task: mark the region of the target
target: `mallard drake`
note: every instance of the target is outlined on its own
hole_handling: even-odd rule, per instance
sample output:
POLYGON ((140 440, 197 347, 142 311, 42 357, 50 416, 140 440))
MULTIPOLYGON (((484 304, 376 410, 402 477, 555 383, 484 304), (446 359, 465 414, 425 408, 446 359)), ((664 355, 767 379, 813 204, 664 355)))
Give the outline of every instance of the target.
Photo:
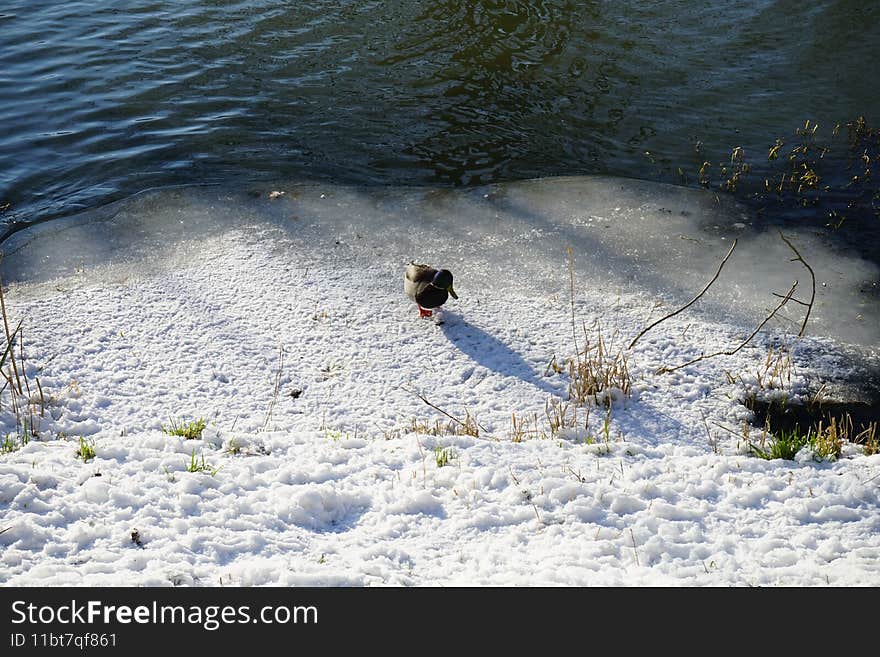
POLYGON ((405 272, 404 289, 407 296, 417 304, 420 312, 420 317, 432 317, 432 311, 427 309, 439 307, 444 304, 450 295, 455 299, 459 299, 453 288, 453 275, 448 269, 437 269, 427 265, 417 263, 413 261, 407 267, 405 272))

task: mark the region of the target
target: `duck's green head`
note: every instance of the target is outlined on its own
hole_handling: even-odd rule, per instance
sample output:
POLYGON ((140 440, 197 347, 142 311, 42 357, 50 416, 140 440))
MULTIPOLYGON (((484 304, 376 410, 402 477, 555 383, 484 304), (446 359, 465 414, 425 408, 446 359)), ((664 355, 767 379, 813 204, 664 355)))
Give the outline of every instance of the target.
POLYGON ((441 269, 436 272, 431 284, 435 287, 446 290, 455 299, 459 299, 453 288, 453 277, 451 272, 446 269, 441 269))

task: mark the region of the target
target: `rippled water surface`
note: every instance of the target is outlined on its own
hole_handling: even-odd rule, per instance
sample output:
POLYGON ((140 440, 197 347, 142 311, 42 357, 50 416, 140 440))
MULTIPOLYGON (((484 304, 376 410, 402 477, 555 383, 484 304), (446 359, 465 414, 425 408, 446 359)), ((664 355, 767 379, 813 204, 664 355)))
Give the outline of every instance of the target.
POLYGON ((586 2, 502 0, 495 1, 363 2, 92 0, 88 2, 4 0, 0 13, 0 204, 9 204, 4 221, 28 222, 63 215, 158 186, 192 183, 239 183, 290 178, 360 184, 467 185, 530 177, 596 172, 695 185, 701 161, 739 145, 762 161, 777 135, 789 135, 808 118, 826 129, 861 115, 877 123, 880 89, 873 68, 880 42, 880 4, 843 0, 802 3, 750 0, 722 2, 614 0, 586 2))

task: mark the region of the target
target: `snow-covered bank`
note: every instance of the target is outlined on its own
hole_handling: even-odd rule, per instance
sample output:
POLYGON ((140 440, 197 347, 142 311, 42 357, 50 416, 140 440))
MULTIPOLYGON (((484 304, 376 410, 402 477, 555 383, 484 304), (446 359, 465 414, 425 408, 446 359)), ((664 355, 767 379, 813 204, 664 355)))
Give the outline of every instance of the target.
MULTIPOLYGON (((29 376, 39 376, 46 400, 39 439, 0 457, 0 582, 6 585, 509 584, 620 585, 875 585, 880 584, 880 457, 850 446, 836 462, 765 460, 749 455, 741 431, 748 412, 739 401, 747 388, 765 380, 767 351, 782 342, 793 348, 789 395, 846 365, 834 342, 820 335, 795 342, 787 325, 772 324, 742 351, 659 376, 655 370, 739 343, 773 304, 772 291, 785 292, 798 265, 780 257, 777 272, 764 274, 766 300, 749 291, 746 266, 734 267, 705 303, 650 330, 629 355, 634 394, 610 409, 593 408, 588 424, 553 434, 545 414, 548 399, 565 400, 567 378, 547 366, 573 355, 566 247, 575 249, 575 315, 591 335, 599 328, 615 350, 705 282, 725 250, 722 231, 698 232, 719 210, 703 195, 670 190, 648 209, 637 198, 614 198, 615 184, 585 180, 580 187, 559 181, 464 192, 414 191, 356 192, 344 189, 280 186, 251 199, 204 190, 168 192, 137 199, 101 220, 42 228, 5 245, 6 307, 13 322, 22 318, 29 376), (411 257, 451 267, 460 301, 449 301, 435 320, 423 320, 402 292, 403 267, 411 257), (209 422, 200 440, 164 434, 161 426, 200 417, 209 422), (480 435, 470 436, 418 395, 457 418, 475 417, 480 435), (81 437, 94 446, 96 457, 86 462, 73 455, 81 437), (670 246, 704 242, 691 254, 670 246), (629 232, 615 248, 608 231, 629 232), (188 472, 194 458, 208 471, 188 472)), ((833 276, 816 265, 832 285, 849 286, 870 267, 840 258, 833 276)), ((832 326, 833 294, 817 303, 817 326, 832 326)), ((14 431, 12 411, 4 404, 0 417, 14 431)), ((857 323, 851 339, 869 335, 857 323)))

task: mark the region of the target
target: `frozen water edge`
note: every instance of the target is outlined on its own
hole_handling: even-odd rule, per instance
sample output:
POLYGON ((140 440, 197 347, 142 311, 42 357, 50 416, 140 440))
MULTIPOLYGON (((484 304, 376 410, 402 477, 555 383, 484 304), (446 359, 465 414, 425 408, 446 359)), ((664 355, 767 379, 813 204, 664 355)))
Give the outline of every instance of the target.
MULTIPOLYGON (((739 243, 723 274, 694 310, 717 320, 754 326, 796 280, 796 298, 810 299, 809 274, 775 232, 764 233, 753 227, 750 217, 732 201, 698 190, 616 178, 576 177, 534 180, 481 187, 463 191, 427 188, 358 188, 289 184, 239 193, 213 188, 187 188, 150 192, 96 211, 36 226, 5 241, 3 270, 6 282, 47 280, 85 269, 96 278, 111 264, 116 275, 176 267, 187 261, 194 242, 231 228, 253 226, 274 228, 332 261, 335 256, 395 270, 400 259, 416 256, 457 266, 460 275, 483 285, 509 273, 523 291, 558 291, 567 279, 567 247, 573 248, 577 277, 582 284, 616 291, 645 292, 673 306, 687 301, 706 283, 735 238, 739 243), (270 199, 271 190, 288 191, 270 199)), ((836 251, 814 233, 793 228, 785 232, 817 273, 816 299, 809 324, 809 334, 872 349, 880 342, 880 304, 869 291, 880 275, 875 264, 836 251)), ((785 308, 786 329, 798 330, 803 308, 792 303, 785 308)))
MULTIPOLYGON (((564 397, 565 378, 546 372, 551 358, 572 355, 566 246, 574 249, 576 317, 621 345, 660 312, 693 296, 714 270, 731 236, 698 230, 725 217, 700 194, 653 186, 655 210, 645 210, 652 187, 626 181, 570 179, 520 183, 476 190, 371 190, 283 185, 250 196, 201 189, 147 194, 104 213, 20 234, 4 245, 8 310, 24 318, 28 360, 52 400, 41 440, 0 458, 2 525, 0 582, 10 585, 322 584, 713 584, 877 585, 880 540, 876 525, 878 458, 851 453, 835 463, 764 461, 745 455, 736 432, 748 414, 737 401, 775 340, 790 340, 790 328, 774 326, 743 351, 658 377, 653 371, 741 341, 774 301, 749 300, 746 282, 727 291, 741 299, 735 314, 724 310, 724 289, 714 301, 660 325, 641 340, 630 359, 637 394, 613 410, 604 442, 602 411, 592 412, 593 444, 584 444, 584 433, 512 442, 510 415, 541 417, 548 397, 564 397), (444 307, 443 324, 421 319, 402 293, 402 267, 412 257, 451 267, 461 299, 444 307), (412 392, 457 415, 469 410, 485 429, 479 437, 414 433, 411 420, 444 419, 412 392), (690 221, 684 245, 697 238, 710 246, 687 254, 670 250, 677 242, 647 229, 668 214, 690 221), (203 440, 189 441, 160 432, 170 417, 209 419, 203 440), (615 248, 609 231, 625 231, 605 216, 636 217, 645 224, 615 248), (97 458, 85 464, 72 455, 77 435, 94 441, 97 458), (213 475, 185 471, 193 451, 219 470, 213 475), (446 450, 450 464, 438 468, 435 450, 446 450), (665 274, 650 267, 662 260, 677 266, 665 274), (131 542, 136 527, 144 546, 131 542)), ((802 342, 811 359, 795 364, 792 389, 842 366, 836 343, 819 334, 802 342)), ((790 236, 819 272, 807 239, 790 236)), ((790 270, 781 270, 778 290, 788 289, 790 270)), ((856 279, 862 263, 845 263, 856 279)))

